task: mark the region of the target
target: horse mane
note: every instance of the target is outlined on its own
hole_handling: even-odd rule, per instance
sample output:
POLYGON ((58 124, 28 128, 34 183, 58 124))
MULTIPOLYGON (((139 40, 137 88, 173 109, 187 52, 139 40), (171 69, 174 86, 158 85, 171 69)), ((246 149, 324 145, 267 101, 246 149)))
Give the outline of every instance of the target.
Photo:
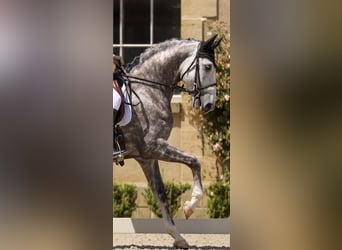
POLYGON ((145 50, 140 56, 140 63, 142 63, 147 60, 149 59, 156 54, 169 48, 177 45, 183 42, 184 40, 177 39, 173 38, 154 45, 151 47, 145 50))
POLYGON ((156 54, 167 49, 183 43, 187 43, 192 42, 198 40, 190 39, 185 39, 187 40, 181 39, 173 38, 168 40, 167 40, 154 45, 152 47, 148 48, 138 56, 134 58, 132 62, 127 64, 126 71, 129 72, 136 66, 148 60, 156 54))

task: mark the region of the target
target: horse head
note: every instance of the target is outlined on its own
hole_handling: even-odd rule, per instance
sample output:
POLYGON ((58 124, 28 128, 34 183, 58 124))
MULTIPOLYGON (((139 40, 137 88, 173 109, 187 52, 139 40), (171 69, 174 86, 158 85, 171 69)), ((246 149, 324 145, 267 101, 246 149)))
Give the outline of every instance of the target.
POLYGON ((216 71, 215 56, 214 49, 218 46, 222 39, 215 40, 217 36, 216 34, 207 40, 200 43, 195 53, 184 60, 180 66, 181 80, 186 84, 190 94, 192 95, 193 103, 193 107, 197 108, 201 108, 204 113, 211 111, 215 108, 216 96, 216 71))

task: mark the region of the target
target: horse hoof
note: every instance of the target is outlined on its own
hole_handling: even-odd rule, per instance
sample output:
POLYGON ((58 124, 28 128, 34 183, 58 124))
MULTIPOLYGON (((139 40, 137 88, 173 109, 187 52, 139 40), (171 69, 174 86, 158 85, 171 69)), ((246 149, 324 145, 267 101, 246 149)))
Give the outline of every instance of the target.
POLYGON ((183 206, 183 211, 186 219, 187 219, 193 214, 193 210, 192 210, 191 206, 190 206, 188 201, 186 201, 183 206))
POLYGON ((180 241, 175 241, 173 245, 175 248, 182 249, 188 249, 190 247, 186 241, 187 240, 178 240, 180 241))

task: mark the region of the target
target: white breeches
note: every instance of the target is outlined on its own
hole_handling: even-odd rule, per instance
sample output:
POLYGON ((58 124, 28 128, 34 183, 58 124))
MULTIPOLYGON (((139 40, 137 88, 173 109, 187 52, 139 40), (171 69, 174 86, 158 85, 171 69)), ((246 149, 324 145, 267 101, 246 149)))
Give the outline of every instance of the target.
MULTIPOLYGON (((125 86, 123 84, 122 91, 124 95, 125 103, 124 105, 125 111, 124 117, 118 123, 119 126, 124 126, 128 124, 131 120, 132 116, 132 111, 129 98, 128 92, 125 86)), ((113 89, 113 109, 119 110, 121 103, 121 98, 119 94, 113 89)))
POLYGON ((118 110, 119 110, 121 102, 121 98, 119 94, 118 94, 114 88, 113 89, 113 109, 118 110))

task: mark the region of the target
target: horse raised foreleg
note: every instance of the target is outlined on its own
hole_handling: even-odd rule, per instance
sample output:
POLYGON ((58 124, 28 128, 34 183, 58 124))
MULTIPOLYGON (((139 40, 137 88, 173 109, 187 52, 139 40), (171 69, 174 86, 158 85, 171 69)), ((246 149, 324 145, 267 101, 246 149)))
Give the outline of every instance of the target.
POLYGON ((167 198, 162 179, 160 172, 159 165, 157 160, 138 160, 139 164, 140 164, 147 179, 150 187, 157 201, 162 213, 164 225, 167 231, 174 239, 174 246, 178 248, 188 248, 189 246, 185 239, 180 235, 170 214, 168 206, 167 198))
POLYGON ((177 148, 169 144, 166 140, 162 139, 158 139, 156 142, 155 149, 153 152, 149 152, 149 156, 159 160, 170 162, 177 162, 185 164, 191 169, 193 176, 194 182, 191 201, 185 201, 183 208, 186 219, 188 219, 194 211, 196 205, 203 195, 203 190, 201 178, 201 165, 196 157, 177 148))

